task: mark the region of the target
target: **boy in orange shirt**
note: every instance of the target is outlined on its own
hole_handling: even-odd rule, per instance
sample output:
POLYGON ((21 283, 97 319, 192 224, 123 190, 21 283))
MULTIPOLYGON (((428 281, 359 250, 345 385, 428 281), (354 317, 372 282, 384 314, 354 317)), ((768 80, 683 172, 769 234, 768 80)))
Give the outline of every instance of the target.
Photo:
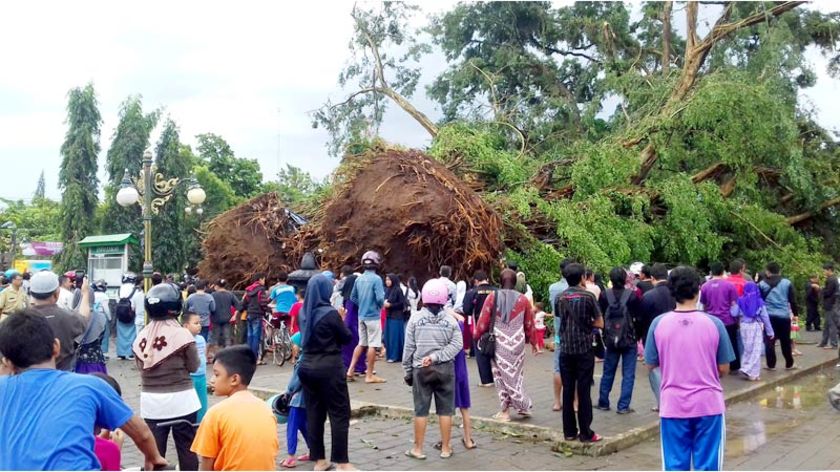
POLYGON ((248 391, 248 386, 255 372, 257 359, 248 346, 236 345, 217 352, 213 366, 213 376, 211 381, 215 395, 229 397, 208 410, 196 434, 191 450, 199 456, 201 470, 276 470, 275 462, 279 447, 276 418, 270 408, 261 400, 248 391))

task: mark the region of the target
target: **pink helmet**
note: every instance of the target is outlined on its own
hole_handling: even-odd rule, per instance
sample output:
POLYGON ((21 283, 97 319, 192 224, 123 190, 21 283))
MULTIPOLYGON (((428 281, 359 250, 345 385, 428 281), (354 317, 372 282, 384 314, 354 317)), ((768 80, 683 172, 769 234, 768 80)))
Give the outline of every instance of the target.
POLYGON ((424 305, 427 304, 446 305, 449 299, 449 292, 446 283, 439 279, 432 279, 427 282, 424 285, 421 292, 421 298, 424 305))

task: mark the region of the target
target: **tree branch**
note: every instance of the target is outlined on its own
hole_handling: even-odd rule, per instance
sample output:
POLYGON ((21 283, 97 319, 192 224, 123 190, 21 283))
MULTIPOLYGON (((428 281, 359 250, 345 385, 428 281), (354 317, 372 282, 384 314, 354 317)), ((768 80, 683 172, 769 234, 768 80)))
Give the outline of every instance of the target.
POLYGON ((601 63, 601 61, 590 55, 585 53, 572 50, 567 50, 559 49, 549 45, 541 43, 532 33, 530 38, 530 42, 539 49, 552 54, 559 54, 565 56, 571 56, 583 58, 595 63, 601 63))
POLYGON ((662 16, 663 28, 663 45, 661 62, 662 66, 662 72, 663 76, 667 77, 669 73, 671 58, 670 60, 671 38, 671 23, 672 1, 669 0, 664 3, 662 16))
POLYGON ((830 207, 840 204, 840 197, 835 197, 819 205, 819 207, 815 210, 809 211, 788 217, 786 220, 788 224, 795 225, 801 223, 810 219, 820 212, 830 207))

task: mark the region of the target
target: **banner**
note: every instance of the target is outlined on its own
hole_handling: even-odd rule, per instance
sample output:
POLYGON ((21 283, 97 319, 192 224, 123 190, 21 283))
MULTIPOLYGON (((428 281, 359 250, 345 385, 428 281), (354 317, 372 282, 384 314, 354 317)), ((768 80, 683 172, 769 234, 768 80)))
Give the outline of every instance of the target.
POLYGON ((52 257, 62 252, 63 248, 63 243, 59 242, 47 242, 31 241, 33 242, 23 243, 20 245, 23 255, 29 257, 33 256, 48 257, 52 257))

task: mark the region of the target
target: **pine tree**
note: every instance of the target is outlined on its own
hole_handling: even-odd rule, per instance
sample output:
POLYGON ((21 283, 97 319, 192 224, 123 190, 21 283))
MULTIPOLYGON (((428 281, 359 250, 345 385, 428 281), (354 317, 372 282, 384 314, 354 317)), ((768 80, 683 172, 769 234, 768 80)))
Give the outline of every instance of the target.
POLYGON ((141 96, 130 96, 122 103, 120 111, 120 119, 107 155, 106 164, 109 180, 105 190, 105 207, 102 228, 103 233, 132 233, 139 236, 142 226, 141 206, 137 205, 126 208, 120 206, 115 199, 115 195, 119 190, 124 173, 127 168, 131 177, 138 178, 142 165, 142 161, 144 152, 148 146, 150 133, 157 123, 159 112, 156 110, 148 114, 143 114, 141 96))
MULTIPOLYGON (((185 185, 180 185, 173 193, 168 202, 161 207, 158 215, 154 215, 153 222, 153 261, 156 269, 166 273, 178 273, 183 269, 186 262, 186 248, 188 244, 184 238, 186 234, 185 222, 186 190, 185 185)), ((187 155, 182 154, 177 125, 171 119, 167 119, 156 148, 156 160, 157 170, 167 179, 178 177, 183 182, 189 175, 190 163, 187 155)))
POLYGON ((60 270, 86 267, 86 256, 76 243, 92 233, 94 217, 98 201, 97 188, 97 159, 100 148, 100 136, 101 118, 93 85, 91 82, 83 88, 74 88, 69 93, 67 122, 69 126, 61 149, 62 161, 59 176, 59 187, 62 191, 61 220, 61 234, 65 247, 57 262, 60 270))
POLYGON ((36 201, 39 200, 43 200, 45 197, 45 175, 42 169, 37 185, 36 190, 32 199, 36 201))

